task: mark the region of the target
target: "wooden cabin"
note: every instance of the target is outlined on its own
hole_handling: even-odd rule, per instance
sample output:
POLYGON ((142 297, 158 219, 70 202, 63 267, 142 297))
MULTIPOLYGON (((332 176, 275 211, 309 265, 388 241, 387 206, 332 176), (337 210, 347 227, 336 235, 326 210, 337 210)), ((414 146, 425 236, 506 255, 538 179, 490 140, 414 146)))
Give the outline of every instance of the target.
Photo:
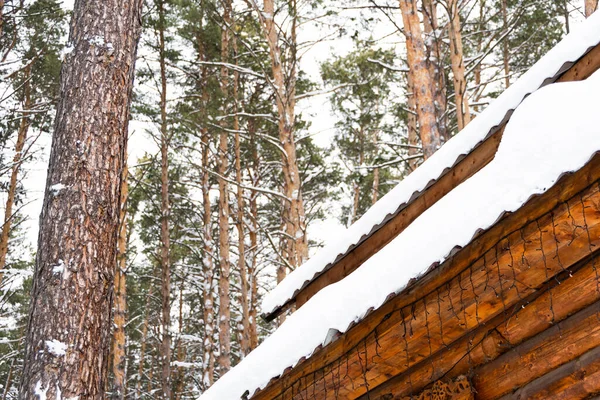
POLYGON ((594 74, 600 67, 600 13, 595 14, 551 51, 472 122, 351 227, 347 235, 326 246, 316 257, 287 277, 263 303, 264 318, 273 319, 295 305, 295 311, 278 330, 203 395, 201 399, 371 399, 585 399, 600 394, 600 154, 600 93, 600 72, 594 74))

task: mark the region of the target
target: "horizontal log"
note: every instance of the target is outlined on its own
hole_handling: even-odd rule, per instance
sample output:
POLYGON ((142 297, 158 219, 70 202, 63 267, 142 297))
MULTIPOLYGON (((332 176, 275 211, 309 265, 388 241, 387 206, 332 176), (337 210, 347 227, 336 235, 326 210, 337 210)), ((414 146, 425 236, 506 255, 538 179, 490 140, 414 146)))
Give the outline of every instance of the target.
POLYGON ((600 393, 600 347, 596 347, 588 352, 524 386, 515 392, 502 397, 501 400, 522 399, 536 400, 565 399, 575 400, 578 399, 586 399, 591 395, 600 393))
POLYGON ((469 335, 462 338, 441 351, 432 358, 421 362, 410 370, 387 381, 359 399, 375 400, 390 398, 398 399, 418 393, 429 385, 434 380, 445 378, 454 378, 468 373, 474 368, 495 359, 516 345, 544 331, 554 323, 561 321, 580 310, 600 300, 600 293, 597 289, 600 281, 597 275, 596 265, 600 263, 595 257, 582 262, 570 270, 566 271, 550 281, 545 287, 522 300, 508 316, 501 314, 469 335))
POLYGON ((511 350, 495 360, 476 369, 471 382, 477 392, 478 399, 496 399, 521 387, 537 378, 582 355, 600 345, 600 301, 592 305, 548 329, 511 350))

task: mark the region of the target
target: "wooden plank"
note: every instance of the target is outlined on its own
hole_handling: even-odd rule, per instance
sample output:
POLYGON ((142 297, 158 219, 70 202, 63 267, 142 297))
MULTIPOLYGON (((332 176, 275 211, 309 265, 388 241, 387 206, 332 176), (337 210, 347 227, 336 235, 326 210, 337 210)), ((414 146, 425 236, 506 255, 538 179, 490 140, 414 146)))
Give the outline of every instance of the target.
POLYGON ((360 398, 374 400, 388 398, 392 393, 398 398, 416 393, 429 385, 432 379, 451 378, 466 374, 475 367, 495 359, 512 347, 521 343, 527 339, 542 332, 554 323, 561 321, 580 310, 600 300, 600 293, 597 288, 600 283, 596 267, 600 267, 600 260, 592 258, 550 280, 546 286, 525 298, 514 307, 517 311, 506 316, 502 313, 470 334, 451 344, 431 358, 423 361, 409 370, 389 380, 370 391, 369 395, 360 398))
POLYGON ((501 356, 495 360, 476 369, 472 381, 477 393, 477 399, 496 399, 520 387, 599 346, 600 346, 600 302, 596 303, 546 330, 501 356))
POLYGON ((600 347, 596 347, 588 352, 524 386, 513 393, 503 396, 500 400, 521 399, 537 400, 554 399, 587 399, 591 394, 600 394, 600 347))
MULTIPOLYGON (((424 211, 455 187, 467 179, 490 162, 497 150, 506 122, 491 130, 489 137, 469 154, 450 171, 442 176, 430 187, 414 200, 399 210, 398 214, 356 247, 314 279, 285 304, 271 313, 263 315, 264 320, 271 321, 294 305, 298 308, 304 304, 321 289, 346 277, 387 244, 401 232, 424 211)), ((579 60, 568 70, 560 76, 554 79, 559 82, 576 81, 582 80, 587 78, 600 67, 600 46, 596 46, 579 60)))
MULTIPOLYGON (((377 326, 378 340, 371 338, 364 349, 357 350, 358 341, 343 354, 356 353, 345 359, 352 362, 342 362, 340 375, 353 383, 343 385, 340 390, 352 390, 344 393, 343 398, 353 398, 365 391, 365 386, 355 381, 363 374, 360 359, 376 354, 379 345, 378 364, 367 372, 372 387, 402 371, 406 366, 398 356, 406 352, 395 351, 393 346, 403 342, 403 326, 412 325, 413 334, 408 339, 410 358, 408 362, 411 366, 429 356, 428 351, 436 351, 476 327, 515 302, 526 290, 520 285, 512 285, 514 281, 542 284, 547 278, 544 268, 550 268, 548 274, 552 276, 561 271, 563 267, 557 260, 572 262, 570 253, 575 252, 580 259, 589 253, 588 236, 576 227, 585 225, 583 209, 587 209, 588 223, 593 231, 592 238, 600 239, 599 212, 593 208, 593 199, 585 199, 585 205, 579 197, 566 204, 565 197, 587 180, 600 173, 599 165, 592 162, 574 175, 564 177, 560 183, 541 196, 533 199, 519 212, 505 217, 504 226, 496 226, 482 235, 468 247, 457 253, 454 258, 418 283, 422 283, 445 268, 453 268, 453 273, 444 284, 449 285, 446 297, 458 304, 462 296, 465 309, 448 307, 435 311, 435 301, 418 302, 413 316, 401 318, 401 309, 411 303, 395 303, 396 309, 382 318, 377 326), (467 291, 469 275, 457 278, 471 264, 475 274, 480 273, 475 257, 479 256, 481 265, 494 264, 493 256, 500 248, 496 269, 499 273, 487 279, 480 277, 475 279, 476 284, 467 291), (443 313, 445 344, 439 329, 436 334, 440 339, 428 346, 428 338, 436 335, 434 327, 440 323, 431 324, 437 312, 443 313), (549 207, 558 205, 552 215, 540 215, 544 229, 540 229, 537 221, 528 221, 532 216, 549 207), (512 259, 511 252, 515 255, 526 250, 529 254, 519 265, 512 259), (463 326, 452 318, 452 312, 468 318, 463 326), (560 239, 560 258, 556 259, 554 252, 557 248, 556 234, 560 239), (542 242, 548 258, 544 267, 544 258, 539 249, 542 242), (506 238, 510 239, 512 249, 501 249, 506 238), (529 230, 524 233, 520 231, 523 222, 529 222, 529 230), (516 276, 512 276, 511 264, 519 269, 516 276), (495 294, 503 292, 505 304, 495 294), (526 249, 519 241, 532 244, 526 249), (509 226, 515 227, 515 231, 507 232, 509 226), (392 356, 381 349, 391 349, 392 356), (502 292, 502 281, 506 286, 502 292)), ((315 385, 315 374, 323 373, 323 367, 315 368, 319 355, 331 356, 331 352, 322 353, 322 349, 307 361, 300 363, 299 367, 308 366, 303 375, 298 375, 302 368, 295 368, 276 382, 281 386, 268 385, 266 390, 257 394, 255 398, 275 398, 283 389, 296 385, 315 385)), ((326 368, 327 376, 321 384, 323 392, 334 393, 332 386, 336 384, 330 376, 335 374, 335 363, 339 358, 332 360, 326 368)), ((444 286, 438 282, 431 282, 433 289, 429 291, 420 290, 412 293, 417 294, 439 297, 438 288, 444 286)), ((349 335, 343 335, 341 339, 331 345, 346 346, 349 335)), ((364 339, 372 330, 362 333, 364 339)), ((596 185, 591 191, 597 194, 596 185)))

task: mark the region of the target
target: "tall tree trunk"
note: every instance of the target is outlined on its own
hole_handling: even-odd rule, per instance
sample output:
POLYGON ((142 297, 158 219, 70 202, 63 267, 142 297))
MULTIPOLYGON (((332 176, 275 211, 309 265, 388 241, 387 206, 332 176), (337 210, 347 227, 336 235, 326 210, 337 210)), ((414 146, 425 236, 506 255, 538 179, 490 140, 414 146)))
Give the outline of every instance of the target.
POLYGON ((111 313, 119 220, 119 204, 122 171, 124 164, 137 43, 140 33, 142 0, 89 0, 75 2, 69 40, 75 50, 66 57, 60 80, 60 94, 51 150, 44 202, 40 219, 40 229, 27 335, 25 362, 20 389, 20 398, 33 399, 41 393, 49 400, 60 398, 103 399, 107 380, 112 318, 111 313))
MULTIPOLYGON (((177 346, 177 361, 181 363, 185 361, 186 355, 186 348, 182 342, 182 338, 184 331, 184 325, 183 308, 184 300, 183 296, 184 288, 184 275, 182 275, 179 291, 179 336, 177 346)), ((176 386, 175 393, 175 399, 180 400, 182 396, 183 391, 185 387, 185 382, 186 376, 185 375, 186 368, 179 366, 176 386)))
POLYGON ((460 16, 458 8, 458 0, 448 0, 448 9, 450 21, 449 31, 450 45, 450 52, 452 68, 455 94, 456 110, 458 126, 459 131, 463 129, 470 121, 470 114, 468 97, 466 91, 466 86, 465 69, 463 55, 463 51, 460 16))
POLYGON ((510 66, 509 37, 507 33, 508 27, 508 17, 507 2, 506 0, 502 0, 502 8, 503 28, 503 32, 505 36, 503 40, 503 58, 505 81, 505 88, 508 88, 510 85, 510 66))
POLYGON ((153 293, 153 281, 148 290, 146 298, 146 302, 144 312, 144 318, 142 326, 140 352, 138 366, 138 379, 136 385, 136 398, 141 398, 142 394, 142 380, 144 372, 144 367, 146 352, 148 334, 148 330, 150 310, 150 304, 153 293))
POLYGON ((0 285, 2 283, 8 250, 8 244, 12 225, 13 213, 13 207, 17 191, 18 177, 23 156, 23 151, 30 123, 30 109, 32 105, 30 77, 31 77, 31 63, 24 68, 24 77, 23 92, 24 96, 23 105, 23 111, 17 136, 17 141, 15 147, 15 154, 13 158, 13 162, 5 207, 4 222, 0 238, 0 285))
POLYGON ((127 260, 126 256, 127 246, 127 210, 128 188, 128 169, 125 161, 121 183, 120 214, 119 218, 120 224, 119 231, 117 261, 114 286, 115 290, 114 320, 113 341, 113 373, 114 377, 113 388, 113 398, 118 399, 124 399, 126 394, 125 375, 125 363, 126 361, 125 348, 126 343, 125 330, 127 306, 126 285, 126 274, 127 260))
POLYGON ((161 378, 162 398, 171 399, 171 337, 170 294, 171 290, 170 245, 170 215, 169 192, 169 159, 168 153, 170 138, 167 128, 167 87, 165 41, 165 13, 163 0, 157 0, 159 20, 158 30, 160 75, 160 118, 161 184, 161 240, 160 259, 162 272, 161 276, 162 322, 161 361, 161 378))
POLYGON ((407 76, 407 80, 408 92, 409 90, 407 105, 409 110, 407 120, 408 139, 409 149, 408 147, 409 160, 408 164, 412 172, 418 167, 418 160, 414 158, 419 152, 418 147, 417 113, 416 115, 416 97, 412 74, 408 72, 407 76))
MULTIPOLYGON (((220 348, 218 361, 221 375, 227 372, 231 366, 230 299, 230 273, 229 220, 229 194, 228 185, 225 179, 228 167, 228 133, 224 126, 220 133, 217 166, 219 190, 219 254, 220 266, 219 289, 219 344, 220 348)), ((225 0, 223 17, 224 25, 221 32, 221 60, 225 63, 229 61, 229 28, 231 24, 231 0, 225 0)), ((221 109, 224 115, 228 113, 225 105, 228 101, 229 85, 228 69, 224 65, 221 69, 221 90, 223 98, 223 105, 221 109)), ((223 125, 227 124, 224 118, 223 125)))
MULTIPOLYGON (((242 176, 240 138, 239 132, 238 103, 239 99, 238 95, 239 87, 239 72, 234 71, 233 99, 234 109, 234 119, 235 141, 234 145, 235 151, 235 168, 237 188, 237 218, 236 225, 238 233, 238 268, 240 276, 240 300, 242 311, 242 321, 240 335, 241 356, 246 356, 250 351, 249 326, 248 281, 248 273, 246 263, 245 233, 244 230, 244 192, 242 186, 242 176)), ((237 39, 233 39, 234 58, 237 65, 237 39)))
POLYGON ((425 159, 431 156, 441 145, 441 139, 436 117, 433 93, 432 89, 433 85, 426 59, 424 42, 415 0, 399 0, 403 21, 406 39, 407 55, 407 59, 414 88, 413 92, 416 98, 416 107, 418 120, 420 128, 420 135, 425 159))
POLYGON ((598 6, 598 0, 585 0, 585 17, 587 18, 590 16, 597 10, 598 6))
MULTIPOLYGON (((289 265, 294 268, 302 264, 308 258, 308 247, 304 206, 301 189, 301 183, 296 152, 296 145, 294 137, 296 82, 297 75, 296 66, 296 29, 297 17, 295 0, 291 0, 291 33, 290 42, 292 59, 287 62, 288 69, 284 75, 278 34, 274 19, 274 0, 264 0, 264 12, 260 16, 265 28, 265 35, 269 48, 271 66, 276 94, 275 94, 278 116, 279 138, 284 151, 282 155, 284 186, 284 194, 290 200, 284 202, 283 222, 285 234, 282 239, 284 257, 289 265)), ((278 268, 276 281, 280 282, 286 275, 286 266, 282 265, 278 268)))
MULTIPOLYGON (((208 129, 204 126, 201 131, 201 141, 202 145, 201 156, 202 169, 201 174, 201 188, 203 208, 203 225, 202 229, 203 245, 203 260, 202 258, 204 281, 203 300, 204 338, 203 371, 202 383, 205 389, 213 385, 215 356, 214 347, 214 306, 213 285, 214 277, 212 223, 211 202, 210 193, 211 189, 209 169, 210 135, 208 129)), ((204 119, 206 116, 206 111, 209 99, 208 84, 208 67, 203 66, 201 72, 201 104, 204 119)), ((202 61, 209 61, 205 50, 202 36, 200 34, 196 37, 199 51, 198 58, 202 61)))
POLYGON ((442 38, 438 22, 436 3, 432 0, 423 0, 422 2, 424 31, 426 39, 425 43, 429 70, 434 83, 432 90, 435 102, 436 115, 440 137, 445 141, 449 140, 451 136, 447 126, 446 108, 447 110, 446 84, 441 47, 442 38))
MULTIPOLYGON (((250 248, 249 254, 251 259, 248 274, 250 281, 249 323, 249 341, 250 351, 258 346, 257 312, 258 308, 258 288, 257 277, 258 255, 258 232, 259 228, 258 219, 258 202, 257 204, 258 192, 251 189, 250 200, 251 228, 249 228, 250 248)), ((255 121, 251 119, 248 124, 248 129, 252 146, 252 167, 253 171, 252 178, 252 187, 259 187, 260 171, 260 160, 257 146, 255 121)))

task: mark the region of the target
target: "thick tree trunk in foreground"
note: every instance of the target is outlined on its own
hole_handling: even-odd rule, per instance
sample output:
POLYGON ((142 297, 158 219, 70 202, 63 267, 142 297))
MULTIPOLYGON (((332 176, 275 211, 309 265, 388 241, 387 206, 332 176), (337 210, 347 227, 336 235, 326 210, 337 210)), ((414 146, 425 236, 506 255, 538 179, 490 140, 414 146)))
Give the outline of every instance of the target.
POLYGON ((25 363, 20 390, 20 399, 44 398, 50 400, 61 398, 103 399, 107 378, 114 277, 120 211, 119 204, 122 168, 124 164, 137 43, 140 33, 142 0, 75 0, 70 39, 74 49, 66 58, 61 75, 59 100, 49 164, 44 203, 40 219, 40 230, 26 343, 25 363))
POLYGON ((436 118, 434 99, 432 90, 433 84, 425 55, 425 47, 418 12, 417 14, 416 0, 399 0, 403 21, 406 39, 407 55, 407 59, 410 70, 409 72, 412 76, 413 90, 416 102, 416 108, 424 157, 426 159, 432 155, 441 145, 440 134, 436 118))
POLYGON ((460 16, 458 10, 458 0, 448 0, 448 9, 450 21, 449 31, 450 45, 450 55, 453 74, 453 78, 455 94, 456 110, 458 126, 459 131, 463 129, 470 121, 471 117, 470 114, 468 97, 466 91, 466 86, 465 69, 463 57, 463 49, 460 16))
MULTIPOLYGON (((264 0, 264 13, 260 14, 264 27, 265 35, 269 48, 271 66, 276 93, 275 97, 278 115, 279 138, 284 151, 282 155, 284 183, 284 194, 290 200, 284 202, 283 222, 285 235, 282 239, 283 255, 290 266, 294 268, 302 264, 308 257, 308 244, 306 232, 305 210, 301 190, 301 183, 296 152, 296 145, 294 135, 296 83, 296 60, 289 60, 287 75, 283 70, 277 27, 274 20, 275 9, 273 0, 264 0)), ((297 13, 293 12, 291 24, 291 34, 292 58, 296 57, 295 47, 296 43, 296 25, 297 13)), ((277 272, 277 282, 282 281, 286 274, 285 266, 281 266, 277 272)), ((295 1, 291 2, 295 7, 295 1)))
POLYGON ((128 182, 127 182, 128 170, 126 164, 123 169, 121 188, 120 213, 119 221, 120 221, 118 244, 118 251, 114 285, 115 291, 114 320, 113 343, 113 373, 114 377, 113 388, 113 398, 118 399, 124 399, 126 387, 125 384, 125 367, 126 357, 125 353, 126 339, 125 332, 127 305, 126 280, 126 273, 127 261, 126 257, 127 245, 127 214, 128 182))
POLYGON ((418 145, 417 114, 416 113, 416 98, 412 75, 410 72, 407 76, 407 84, 409 93, 407 102, 408 110, 407 125, 409 150, 408 148, 409 160, 408 164, 412 173, 417 168, 418 164, 417 159, 411 157, 419 154, 418 145))
MULTIPOLYGON (((219 353, 218 362, 221 376, 231 368, 231 343, 230 320, 230 274, 231 270, 230 257, 229 231, 230 227, 229 220, 229 195, 228 184, 224 177, 227 173, 228 167, 228 132, 224 128, 220 132, 217 165, 219 192, 219 254, 220 266, 219 289, 219 353)), ((221 62, 227 63, 229 58, 229 26, 231 26, 231 0, 225 0, 223 20, 226 26, 222 28, 221 37, 221 62)), ((229 84, 228 70, 224 65, 221 69, 221 90, 225 104, 228 100, 229 84)), ((220 110, 227 115, 227 108, 224 104, 220 110)))
POLYGON ((13 216, 13 206, 15 201, 18 181, 18 176, 23 156, 22 154, 30 124, 30 115, 29 111, 32 105, 31 96, 31 87, 29 79, 31 75, 31 64, 28 64, 24 71, 25 72, 23 88, 24 95, 23 108, 24 112, 21 118, 20 124, 17 136, 17 141, 15 147, 15 151, 9 184, 5 209, 4 221, 0 237, 0 285, 2 283, 8 250, 8 245, 13 216))
POLYGON ((161 301, 162 326, 161 357, 161 377, 162 399, 171 399, 171 329, 170 302, 171 284, 170 229, 169 179, 169 157, 168 153, 170 138, 167 128, 167 87, 165 41, 165 13, 163 0, 158 0, 157 4, 159 19, 158 33, 159 47, 160 81, 161 85, 160 92, 160 115, 161 173, 161 243, 160 255, 161 269, 161 301))
POLYGON ((597 10, 598 6, 598 0, 585 0, 585 14, 586 18, 588 17, 597 10))

